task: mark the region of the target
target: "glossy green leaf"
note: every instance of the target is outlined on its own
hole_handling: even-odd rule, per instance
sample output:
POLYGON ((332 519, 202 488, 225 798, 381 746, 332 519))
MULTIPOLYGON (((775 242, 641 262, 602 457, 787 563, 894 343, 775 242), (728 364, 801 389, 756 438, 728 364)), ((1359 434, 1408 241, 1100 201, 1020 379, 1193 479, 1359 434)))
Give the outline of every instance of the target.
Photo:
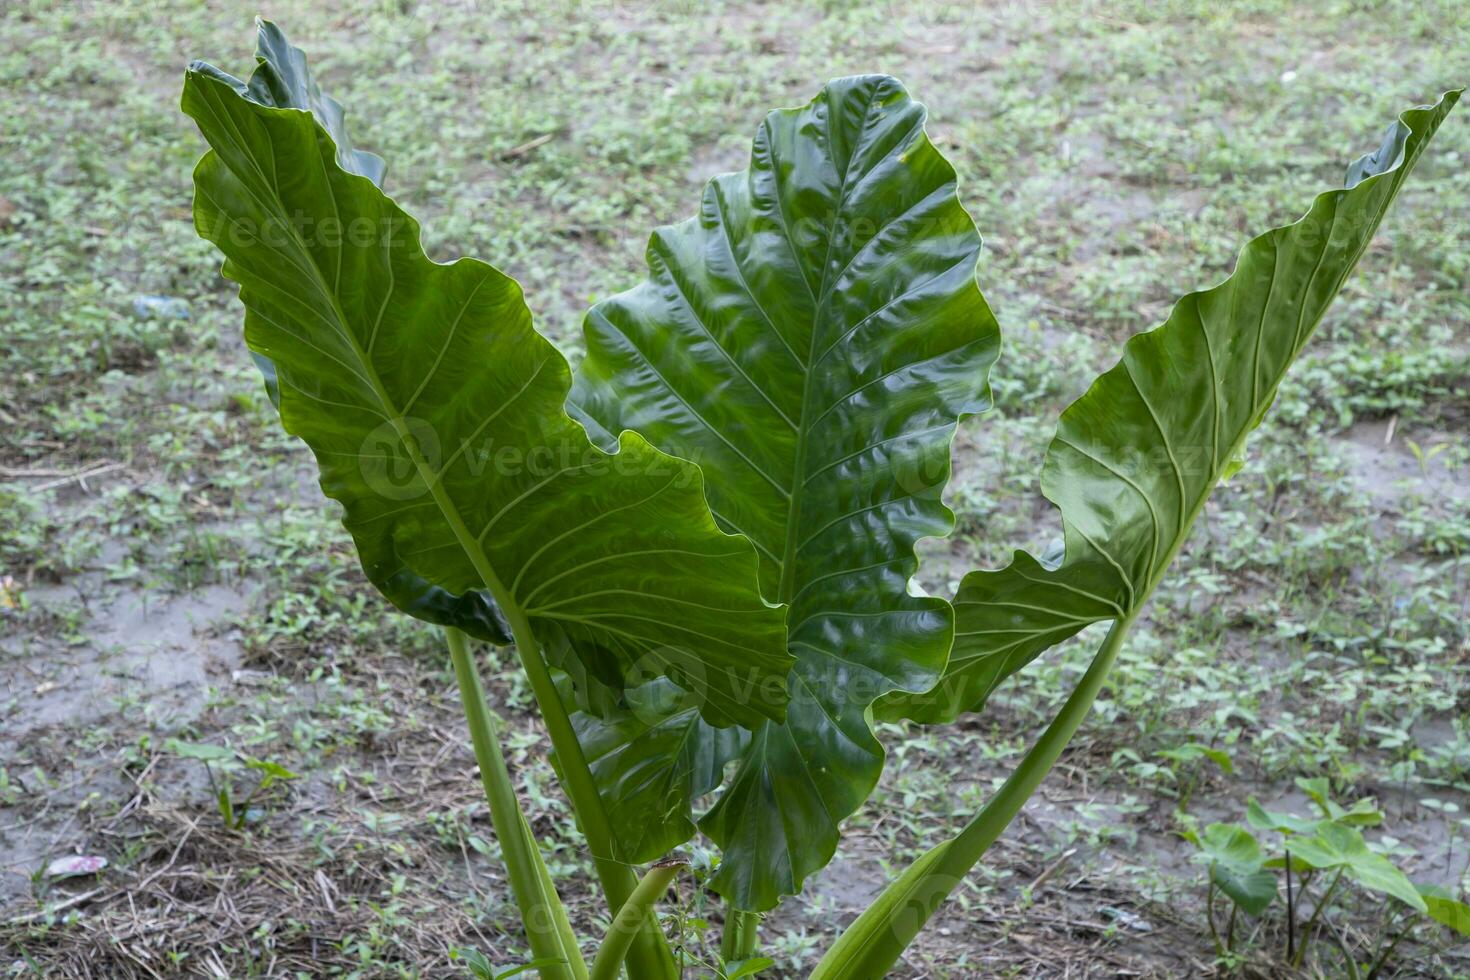
POLYGON ((1047 648, 1097 621, 1124 618, 1147 601, 1205 504, 1269 408, 1279 385, 1364 251, 1401 185, 1460 93, 1449 92, 1434 106, 1412 109, 1390 130, 1381 148, 1352 167, 1348 187, 1320 195, 1303 219, 1259 236, 1244 248, 1230 277, 1219 285, 1181 298, 1162 327, 1131 338, 1118 365, 1097 379, 1085 395, 1063 412, 1043 465, 1041 491, 1062 511, 1066 555, 1058 567, 1050 567, 1019 551, 1008 567, 967 574, 955 599, 956 641, 944 678, 931 692, 886 698, 879 714, 937 723, 980 708, 998 684, 1047 648))
POLYGON ((1292 838, 1289 848, 1294 865, 1299 863, 1317 870, 1335 870, 1341 868, 1346 876, 1364 887, 1392 896, 1420 912, 1427 912, 1426 903, 1409 879, 1386 858, 1370 849, 1359 831, 1328 819, 1319 823, 1315 835, 1292 838))
POLYGON ((939 497, 949 476, 949 448, 958 418, 989 406, 987 372, 998 351, 998 328, 973 280, 980 239, 956 196, 955 172, 924 135, 925 112, 892 77, 865 76, 834 80, 807 106, 770 113, 756 135, 748 169, 709 182, 698 217, 654 233, 647 252, 649 279, 592 309, 586 321, 587 357, 580 368, 572 402, 604 440, 631 428, 667 452, 700 462, 712 507, 723 527, 746 534, 760 551, 762 590, 771 601, 789 602, 790 649, 796 658, 786 722, 757 729, 730 785, 699 825, 725 852, 712 886, 741 909, 767 910, 832 857, 842 821, 869 795, 885 756, 866 715, 872 700, 889 691, 924 691, 938 679, 952 640, 951 610, 943 600, 909 595, 918 538, 949 533, 954 519, 939 497))
POLYGON ((1049 646, 1102 619, 1115 620, 1098 653, 1054 720, 1005 783, 957 836, 933 848, 901 874, 836 941, 812 973, 813 980, 869 980, 887 972, 1039 785, 1101 690, 1123 638, 1180 546, 1213 487, 1239 460, 1247 434, 1260 423, 1282 378, 1363 252, 1406 177, 1460 94, 1451 91, 1433 106, 1408 110, 1370 161, 1353 165, 1347 188, 1320 195, 1304 219, 1260 236, 1244 248, 1234 272, 1222 285, 1183 297, 1162 327, 1129 340, 1122 362, 1097 380, 1086 394, 1064 412, 1043 467, 1042 492, 1060 507, 1066 529, 1063 561, 1045 564, 1021 552, 1007 568, 968 574, 957 597, 955 649, 943 682, 922 696, 890 697, 876 707, 886 714, 939 721, 979 707, 997 684, 1049 646))
POLYGON ((410 613, 484 636, 497 608, 514 607, 528 618, 538 637, 562 636, 599 677, 668 675, 699 696, 704 717, 716 724, 754 724, 784 715, 782 692, 790 660, 784 649, 783 611, 763 601, 756 588, 757 562, 750 542, 719 530, 708 511, 697 467, 654 449, 635 433, 624 434, 613 455, 595 446, 562 408, 571 380, 566 361, 534 328, 516 282, 471 258, 440 265, 423 254, 417 223, 358 170, 372 167, 332 138, 341 134, 340 108, 321 98, 299 55, 262 24, 261 67, 248 85, 198 62, 187 73, 182 104, 212 147, 195 170, 197 230, 225 254, 224 274, 240 284, 248 346, 271 363, 284 428, 307 442, 319 462, 323 491, 340 502, 368 577, 396 604, 410 613))
MULTIPOLYGON (((597 713, 576 710, 571 717, 588 763, 597 784, 624 859, 637 864, 662 857, 691 837, 695 828, 691 816, 692 802, 720 785, 726 763, 738 757, 750 738, 744 728, 713 728, 701 717, 697 699, 662 677, 626 692, 624 705, 597 713)), ((575 695, 563 684, 564 698, 570 705, 575 695)))
POLYGON ((1252 916, 1260 916, 1277 897, 1276 877, 1265 865, 1265 857, 1255 837, 1246 829, 1237 825, 1216 823, 1208 826, 1203 835, 1194 839, 1201 851, 1195 859, 1208 864, 1212 882, 1239 907, 1252 916))

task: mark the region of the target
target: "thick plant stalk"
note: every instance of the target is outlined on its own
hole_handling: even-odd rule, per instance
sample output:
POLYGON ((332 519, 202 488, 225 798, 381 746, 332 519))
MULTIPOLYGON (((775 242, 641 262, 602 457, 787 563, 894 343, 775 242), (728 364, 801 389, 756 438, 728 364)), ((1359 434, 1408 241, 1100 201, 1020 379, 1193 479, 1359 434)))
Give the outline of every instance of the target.
POLYGON ((846 929, 812 972, 810 980, 865 980, 885 976, 933 914, 1011 822, 1047 775, 1087 714, 1116 658, 1133 620, 1132 616, 1115 622, 1085 674, 1054 719, 1009 778, 958 836, 933 848, 917 860, 846 929))
MULTIPOLYGON (((518 653, 554 749, 564 788, 593 857, 594 864, 608 907, 615 914, 632 898, 638 883, 631 866, 618 859, 613 831, 577 735, 524 613, 509 601, 501 604, 510 625, 518 653)), ((671 951, 654 915, 644 918, 627 956, 631 973, 641 980, 676 980, 678 973, 671 951)))
POLYGON ((747 959, 753 955, 757 949, 758 933, 761 917, 758 913, 741 910, 731 906, 728 910, 722 936, 722 958, 725 964, 747 959))
POLYGON ((485 699, 482 683, 463 632, 449 627, 445 632, 468 723, 484 790, 518 909, 535 960, 544 962, 538 969, 543 980, 584 980, 589 975, 566 914, 514 792, 485 699))
POLYGON ((653 917, 655 904, 666 892, 684 862, 673 860, 655 865, 648 871, 621 908, 615 914, 591 968, 590 980, 616 980, 629 949, 647 921, 653 917))

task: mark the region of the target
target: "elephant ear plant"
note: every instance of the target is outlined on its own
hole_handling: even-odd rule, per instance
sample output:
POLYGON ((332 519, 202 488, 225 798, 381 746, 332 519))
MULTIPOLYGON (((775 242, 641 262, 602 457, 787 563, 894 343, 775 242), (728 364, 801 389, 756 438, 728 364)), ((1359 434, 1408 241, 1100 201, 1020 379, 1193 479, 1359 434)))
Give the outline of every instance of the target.
POLYGON ((1242 447, 1459 92, 1404 114, 1379 149, 1351 167, 1346 187, 1319 196, 1303 219, 1252 240, 1223 284, 1182 298, 1162 327, 1129 340, 1121 361, 1062 414, 1041 481, 1065 521, 1065 555, 1052 563, 1018 552, 1008 567, 968 574, 953 601, 914 594, 917 540, 950 532, 954 518, 941 501, 956 424, 989 407, 988 373, 999 352, 999 329, 974 281, 981 241, 957 197, 955 172, 924 135, 924 109, 884 75, 833 80, 808 106, 771 113, 757 132, 748 169, 710 182, 697 217, 653 234, 645 282, 592 308, 586 320, 587 356, 577 374, 535 328, 517 283, 473 258, 440 265, 424 255, 417 224, 383 192, 384 162, 349 141, 340 105, 320 92, 300 51, 262 22, 256 70, 247 83, 199 62, 188 68, 182 105, 211 147, 196 169, 195 226, 225 254, 224 275, 240 284, 247 340, 285 427, 310 446, 371 581, 398 609, 444 628, 496 832, 537 972, 545 978, 673 978, 682 972, 654 907, 678 872, 677 848, 700 830, 722 850, 710 887, 726 899, 722 973, 757 969, 758 918, 831 860, 843 821, 869 797, 885 761, 874 718, 940 723, 980 709, 994 687, 1046 649, 1098 621, 1113 624, 1084 677, 1008 781, 955 837, 920 857, 836 940, 813 977, 882 977, 1032 794, 1087 712, 1129 631, 1219 481, 1238 468, 1242 447), (468 638, 515 646, 605 896, 610 927, 595 945, 575 936, 513 791, 468 638))

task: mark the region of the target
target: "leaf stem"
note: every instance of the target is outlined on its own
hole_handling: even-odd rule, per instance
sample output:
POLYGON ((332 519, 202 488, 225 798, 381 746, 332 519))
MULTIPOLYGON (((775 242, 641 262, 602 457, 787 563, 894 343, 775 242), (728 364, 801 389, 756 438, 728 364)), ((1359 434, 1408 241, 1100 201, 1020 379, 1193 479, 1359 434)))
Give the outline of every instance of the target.
POLYGON ((568 919, 516 796, 485 697, 482 683, 464 634, 456 628, 444 629, 467 718, 481 779, 513 892, 534 958, 547 963, 539 968, 542 980, 586 980, 587 969, 568 919))
MULTIPOLYGON (((610 911, 618 911, 631 899, 638 883, 631 866, 620 860, 612 828, 579 740, 525 613, 516 605, 506 601, 500 605, 511 628, 516 647, 555 752, 562 783, 593 858, 594 865, 610 911)), ((628 955, 630 969, 639 980, 678 977, 672 953, 654 915, 646 917, 628 955)))
POLYGON ((758 931, 761 921, 760 913, 746 911, 730 906, 727 912, 722 935, 721 954, 723 965, 750 958, 755 953, 758 943, 758 931))
POLYGON ((1303 929, 1301 939, 1293 966, 1299 967, 1305 962, 1305 954, 1315 926, 1319 918, 1332 899, 1344 872, 1345 868, 1340 866, 1315 907, 1313 913, 1303 929))
POLYGON ((1217 956, 1223 958, 1227 951, 1222 941, 1217 928, 1215 912, 1215 900, 1216 888, 1212 879, 1207 884, 1207 895, 1206 914, 1210 932, 1217 956))
POLYGON ((665 893, 683 865, 683 861, 668 861, 653 866, 644 876, 627 900, 614 916, 592 966, 589 980, 617 980, 623 961, 635 939, 654 912, 654 905, 665 893))
POLYGON ((1286 896, 1287 908, 1286 924, 1287 932, 1287 957, 1288 963, 1294 959, 1295 912, 1292 879, 1291 865, 1292 861, 1289 846, 1285 851, 1286 896))
POLYGON ((842 933, 811 974, 810 980, 854 980, 885 975, 923 926, 1011 822, 1044 779, 1088 713, 1118 655, 1124 639, 1135 618, 1136 611, 1114 623, 1084 675, 1048 727, 1007 780, 958 835, 923 854, 899 879, 889 885, 860 917, 842 933))
MULTIPOLYGON (((509 624, 517 653, 530 681, 532 691, 561 768, 562 784, 590 849, 604 896, 611 913, 623 906, 637 885, 631 868, 619 860, 607 814, 563 702, 557 691, 526 613, 499 578, 478 541, 467 527, 401 419, 392 419, 401 441, 466 555, 509 624)), ((654 918, 645 924, 628 957, 640 980, 676 980, 677 972, 669 945, 654 918)))

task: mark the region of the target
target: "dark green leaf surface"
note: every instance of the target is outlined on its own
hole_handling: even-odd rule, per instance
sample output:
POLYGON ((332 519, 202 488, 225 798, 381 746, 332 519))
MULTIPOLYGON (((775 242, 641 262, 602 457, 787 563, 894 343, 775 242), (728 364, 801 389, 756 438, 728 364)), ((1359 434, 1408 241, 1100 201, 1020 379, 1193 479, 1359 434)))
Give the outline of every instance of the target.
POLYGON ((1321 194, 1303 219, 1255 238, 1242 252, 1232 275, 1218 286, 1182 297, 1163 326, 1130 339, 1121 361, 1063 413, 1043 466, 1042 493, 1059 507, 1065 524, 1065 561, 1051 569, 1019 551, 1004 569, 966 575, 955 601, 956 641, 944 679, 934 690, 918 696, 895 696, 880 705, 880 715, 938 722, 978 709, 998 684, 1044 650, 1094 622, 1125 616, 1139 607, 1153 590, 1215 486, 1233 470, 1248 433, 1259 425, 1285 375, 1362 254, 1408 173, 1459 94, 1451 91, 1434 106, 1408 110, 1377 151, 1352 166, 1348 188, 1321 194))
POLYGON ((713 886, 742 909, 768 909, 832 857, 840 823, 866 798, 881 771, 884 751, 870 730, 867 709, 885 691, 925 691, 937 679, 952 640, 951 610, 943 600, 908 595, 918 538, 949 533, 953 516, 939 499, 949 473, 949 448, 958 418, 988 407, 987 372, 998 351, 998 328, 973 280, 980 239, 956 196, 955 173, 923 133, 925 113, 891 77, 866 76, 835 80, 808 106, 771 113, 757 132, 749 169, 712 180, 697 218, 655 232, 648 249, 649 279, 594 308, 586 320, 588 355, 580 370, 572 401, 603 438, 631 428, 668 453, 699 461, 721 526, 747 534, 760 553, 763 591, 771 601, 790 602, 790 650, 796 657, 787 722, 757 730, 729 787, 700 825, 725 851, 713 886))
POLYGON ((257 19, 257 66, 248 82, 243 82, 203 62, 196 62, 190 69, 211 76, 235 90, 240 96, 265 106, 300 109, 310 112, 331 138, 337 149, 336 161, 343 169, 366 177, 381 188, 386 167, 382 157, 355 148, 346 130, 343 106, 322 91, 308 67, 304 52, 290 44, 281 30, 271 22, 257 19))
POLYGON ((196 169, 195 226, 227 256, 223 272, 241 285, 247 344, 273 365, 284 428, 308 442, 320 465, 323 491, 341 503, 369 579, 406 612, 487 634, 481 590, 525 613, 539 637, 563 636, 598 674, 670 675, 701 698, 701 710, 711 723, 752 725, 784 714, 781 697, 751 698, 751 690, 783 690, 789 659, 784 648, 783 611, 762 601, 756 586, 757 561, 750 543, 717 528, 705 503, 698 469, 626 433, 612 455, 596 447, 562 408, 571 381, 566 361, 534 328, 516 282, 472 258, 435 264, 421 250, 417 224, 357 169, 373 169, 359 154, 341 149, 312 113, 341 135, 340 109, 320 97, 296 52, 262 24, 262 67, 248 86, 206 66, 190 66, 182 104, 212 147, 196 169), (274 104, 308 100, 313 113, 274 104))
MULTIPOLYGON (((597 784, 624 859, 636 863, 657 860, 693 836, 691 813, 693 801, 719 787, 727 763, 739 756, 749 741, 749 733, 740 727, 714 728, 701 718, 696 698, 661 677, 624 693, 626 705, 597 714, 579 710, 571 714, 583 751, 597 784)), ((565 690, 564 699, 571 705, 574 693, 565 690)))

